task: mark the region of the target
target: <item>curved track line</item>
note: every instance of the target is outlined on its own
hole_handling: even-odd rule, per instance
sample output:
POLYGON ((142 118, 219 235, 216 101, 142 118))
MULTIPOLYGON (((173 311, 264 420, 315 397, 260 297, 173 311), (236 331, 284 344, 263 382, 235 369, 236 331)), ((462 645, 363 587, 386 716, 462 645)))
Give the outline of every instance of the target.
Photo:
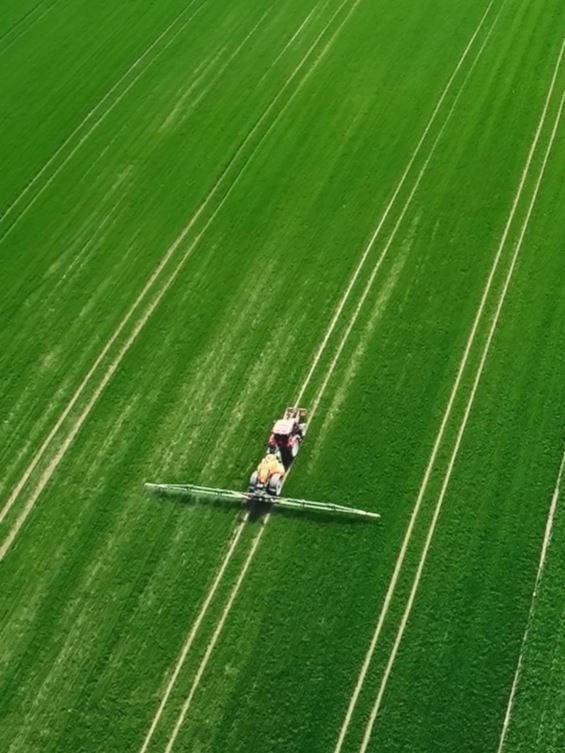
MULTIPOLYGON (((0 511, 0 524, 4 520, 33 472, 67 417, 79 399, 103 360, 158 279, 162 271, 226 181, 232 167, 273 109, 288 87, 301 70, 327 30, 348 0, 343 0, 281 88, 232 156, 215 184, 183 230, 167 250, 158 265, 86 375, 52 429, 34 456, 0 511)), ((41 478, 31 497, 8 536, 9 545, 4 544, 0 549, 0 562, 5 556, 38 497, 56 469, 90 411, 125 355, 161 300, 176 278, 187 260, 223 206, 250 163, 253 156, 300 90, 325 53, 323 51, 304 76, 281 110, 266 130, 233 180, 220 202, 174 268, 168 279, 157 292, 156 297, 134 325, 133 331, 106 372, 88 405, 71 428, 69 435, 41 478)))
POLYGON ((136 68, 140 70, 122 92, 115 98, 63 159, 46 181, 33 196, 0 238, 1 244, 17 226, 22 219, 64 168, 84 143, 97 128, 123 99, 129 91, 146 71, 176 39, 206 4, 206 0, 175 30, 179 21, 190 9, 197 0, 191 0, 188 4, 150 45, 130 66, 126 71, 89 112, 38 172, 0 216, 0 229, 30 191, 72 141, 98 112, 136 68), (147 57, 161 41, 169 35, 173 29, 173 35, 148 63, 145 67, 141 65, 147 57))
MULTIPOLYGON (((543 163, 510 265, 482 355, 455 444, 439 496, 409 597, 398 631, 364 735, 360 753, 365 753, 369 744, 372 731, 393 666, 414 602, 431 543, 463 437, 488 355, 516 264, 530 220, 561 117, 565 100, 564 94, 545 155, 543 163)), ((544 561, 548 542, 544 539, 544 545, 542 551, 543 563, 544 561)), ((552 516, 548 522, 554 523, 552 516)))
POLYGON ((549 510, 540 557, 525 630, 521 644, 517 665, 506 710, 497 753, 502 753, 506 740, 509 727, 517 689, 522 672, 523 661, 531 625, 534 615, 538 595, 545 570, 547 555, 552 538, 556 512, 561 492, 561 484, 565 469, 565 452, 564 452, 558 474, 557 480, 549 510))
MULTIPOLYGON (((496 254, 466 346, 432 451, 402 545, 376 626, 342 725, 334 753, 340 753, 347 731, 379 639, 381 631, 391 603, 412 535, 414 527, 437 457, 469 357, 492 285, 517 209, 546 117, 561 61, 562 51, 550 85, 543 110, 512 205, 511 211, 496 254)), ((367 749, 364 741, 362 750, 367 749)))
MULTIPOLYGON (((436 139, 433 144, 427 159, 407 200, 386 246, 374 267, 372 275, 339 346, 338 350, 329 368, 324 381, 318 392, 310 413, 310 421, 315 414, 321 399, 335 370, 341 354, 386 253, 390 247, 404 216, 454 110, 461 94, 486 44, 486 39, 465 79, 436 139)), ((167 745, 165 753, 171 753, 173 746, 188 713, 191 704, 212 653, 258 547, 266 527, 271 517, 270 512, 265 518, 263 525, 253 541, 252 546, 223 611, 218 624, 207 647, 167 745)), ((420 141, 402 177, 399 186, 393 195, 393 199, 384 211, 389 213, 410 168, 437 114, 438 109, 453 81, 455 73, 450 79, 447 86, 444 90, 420 141)), ((330 328, 315 356, 315 363, 318 363, 353 285, 350 283, 330 324, 330 328)), ((384 220, 382 217, 354 273, 355 280, 382 227, 384 220)), ((491 2, 456 67, 458 71, 485 19, 493 3, 491 2)), ((298 404, 311 379, 315 369, 311 368, 308 373, 295 402, 298 404)))

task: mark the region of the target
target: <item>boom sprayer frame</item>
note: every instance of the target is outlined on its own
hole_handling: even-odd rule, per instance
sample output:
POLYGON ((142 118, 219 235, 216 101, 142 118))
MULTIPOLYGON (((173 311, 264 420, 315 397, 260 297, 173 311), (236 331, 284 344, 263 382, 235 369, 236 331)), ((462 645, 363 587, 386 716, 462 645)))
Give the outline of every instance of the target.
POLYGON ((145 483, 148 491, 166 494, 178 494, 197 498, 236 501, 244 503, 260 502, 287 509, 315 511, 371 519, 381 519, 378 513, 327 502, 321 502, 280 496, 284 482, 290 468, 300 449, 308 428, 308 410, 297 407, 288 407, 283 417, 275 422, 268 439, 267 453, 250 477, 248 492, 186 484, 145 483))

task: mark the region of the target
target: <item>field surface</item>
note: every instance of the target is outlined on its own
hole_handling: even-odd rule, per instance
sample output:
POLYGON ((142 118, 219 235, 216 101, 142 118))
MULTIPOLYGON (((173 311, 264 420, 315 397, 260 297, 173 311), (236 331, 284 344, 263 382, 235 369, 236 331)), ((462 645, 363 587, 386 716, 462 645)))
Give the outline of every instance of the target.
POLYGON ((242 0, 128 0, 4 0, 0 9, 0 280, 0 750, 6 753, 356 753, 561 753, 565 748, 565 513, 562 500, 565 486, 565 7, 562 0, 242 0), (143 490, 144 481, 190 482, 242 490, 262 452, 272 419, 297 402, 311 409, 310 433, 285 485, 285 494, 379 511, 379 523, 277 511, 256 518, 229 504, 152 497, 143 490))

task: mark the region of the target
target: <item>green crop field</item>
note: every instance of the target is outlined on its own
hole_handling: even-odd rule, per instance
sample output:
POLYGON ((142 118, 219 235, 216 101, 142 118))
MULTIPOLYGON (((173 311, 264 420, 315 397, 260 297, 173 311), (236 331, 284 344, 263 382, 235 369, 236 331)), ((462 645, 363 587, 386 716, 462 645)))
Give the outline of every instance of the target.
POLYGON ((564 467, 565 387, 565 7, 562 0, 152 0, 3 0, 0 21, 0 752, 13 753, 562 753, 565 749, 564 467), (285 485, 285 495, 368 509, 381 515, 379 522, 280 509, 256 516, 231 503, 149 495, 143 482, 190 483, 244 490, 276 418, 298 402, 310 410, 309 435, 285 485))

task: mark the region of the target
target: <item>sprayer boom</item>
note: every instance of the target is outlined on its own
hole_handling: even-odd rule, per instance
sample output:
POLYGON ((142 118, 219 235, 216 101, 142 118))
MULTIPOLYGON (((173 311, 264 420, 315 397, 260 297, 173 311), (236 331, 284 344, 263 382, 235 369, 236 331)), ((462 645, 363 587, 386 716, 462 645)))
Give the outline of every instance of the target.
POLYGON ((314 511, 345 515, 370 519, 380 519, 380 514, 336 504, 292 498, 281 497, 268 494, 247 493, 224 489, 185 484, 162 484, 146 483, 145 486, 149 491, 166 494, 173 494, 196 497, 230 500, 242 502, 250 502, 255 501, 268 503, 283 508, 314 511))

